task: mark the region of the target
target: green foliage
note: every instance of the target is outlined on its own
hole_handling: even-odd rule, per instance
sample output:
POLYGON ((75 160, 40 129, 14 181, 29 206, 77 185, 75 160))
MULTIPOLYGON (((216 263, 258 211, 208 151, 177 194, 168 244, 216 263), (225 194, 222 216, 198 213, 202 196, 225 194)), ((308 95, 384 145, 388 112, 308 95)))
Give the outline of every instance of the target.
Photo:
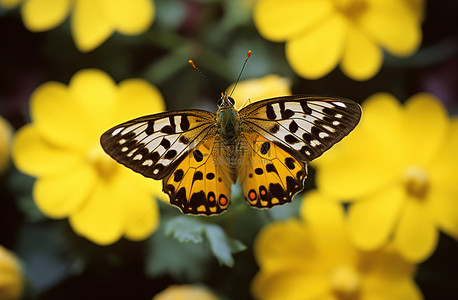
POLYGON ((199 244, 206 241, 211 252, 216 258, 221 265, 225 265, 231 267, 234 265, 234 260, 232 254, 237 253, 246 249, 246 246, 239 241, 228 237, 219 225, 204 223, 194 217, 178 216, 166 222, 165 229, 165 233, 167 236, 171 236, 181 243, 192 243, 199 244))

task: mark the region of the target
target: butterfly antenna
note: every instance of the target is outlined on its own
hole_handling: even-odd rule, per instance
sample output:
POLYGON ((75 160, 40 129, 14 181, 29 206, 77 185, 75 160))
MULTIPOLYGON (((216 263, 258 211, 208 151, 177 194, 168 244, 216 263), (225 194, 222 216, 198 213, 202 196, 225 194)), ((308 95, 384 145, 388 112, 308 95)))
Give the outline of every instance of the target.
POLYGON ((207 82, 208 84, 209 82, 209 81, 205 74, 202 72, 201 71, 196 65, 193 60, 190 59, 188 62, 194 69, 198 71, 201 75, 207 82))
POLYGON ((252 50, 249 50, 247 54, 246 58, 244 62, 240 72, 235 83, 233 88, 229 96, 233 96, 232 95, 240 79, 241 75, 242 74, 247 62, 251 55, 252 50))

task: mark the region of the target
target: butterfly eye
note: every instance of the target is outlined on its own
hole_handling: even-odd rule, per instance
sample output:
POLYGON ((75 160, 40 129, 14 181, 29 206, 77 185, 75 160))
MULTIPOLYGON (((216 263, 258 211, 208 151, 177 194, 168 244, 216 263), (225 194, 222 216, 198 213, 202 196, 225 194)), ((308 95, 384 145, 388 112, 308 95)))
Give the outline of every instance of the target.
POLYGON ((235 100, 231 97, 228 97, 228 99, 231 105, 234 105, 235 104, 235 100))
POLYGON ((217 103, 217 106, 220 107, 222 106, 224 102, 223 98, 220 98, 217 103))

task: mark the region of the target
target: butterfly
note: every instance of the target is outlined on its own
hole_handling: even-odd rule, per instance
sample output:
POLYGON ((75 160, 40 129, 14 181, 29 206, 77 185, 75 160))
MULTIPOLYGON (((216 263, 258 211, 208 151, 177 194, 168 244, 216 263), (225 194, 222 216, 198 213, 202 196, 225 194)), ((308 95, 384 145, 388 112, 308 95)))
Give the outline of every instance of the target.
POLYGON ((356 103, 348 99, 299 95, 273 98, 254 102, 238 110, 234 108, 234 99, 223 93, 217 104, 218 108, 216 114, 201 110, 184 110, 161 113, 137 118, 111 128, 101 136, 101 144, 106 153, 120 163, 144 176, 163 181, 163 191, 169 195, 170 203, 176 206, 185 214, 195 214, 212 215, 224 212, 230 204, 231 194, 231 185, 240 181, 245 199, 252 206, 258 208, 269 208, 291 202, 294 195, 303 190, 307 172, 307 164, 319 156, 351 132, 361 119, 361 107, 356 103))

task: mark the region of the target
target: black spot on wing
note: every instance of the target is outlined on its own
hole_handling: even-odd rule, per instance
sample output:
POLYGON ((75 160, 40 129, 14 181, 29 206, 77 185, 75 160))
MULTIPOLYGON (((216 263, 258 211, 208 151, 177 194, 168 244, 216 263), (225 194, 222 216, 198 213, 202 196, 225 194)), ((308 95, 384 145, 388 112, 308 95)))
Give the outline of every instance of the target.
POLYGON ((293 133, 295 133, 298 129, 299 127, 297 123, 293 120, 289 125, 289 130, 293 133))
POLYGON ((264 142, 261 146, 260 151, 262 155, 263 153, 263 155, 267 154, 270 149, 270 143, 268 142, 264 142))
POLYGON ((174 128, 170 125, 168 125, 164 126, 160 131, 163 133, 170 134, 176 133, 175 132, 174 128))
POLYGON ((270 105, 266 105, 266 114, 267 118, 271 120, 275 120, 276 119, 276 115, 272 106, 272 105, 268 104, 270 105))
POLYGON ((187 115, 186 117, 185 115, 181 117, 180 127, 182 131, 187 131, 189 129, 190 125, 187 115))
POLYGON ((182 180, 184 175, 184 171, 181 169, 179 169, 174 172, 174 181, 177 182, 181 181, 182 180))
POLYGON ((202 180, 203 178, 203 173, 199 171, 195 172, 195 173, 192 180, 193 182, 198 180, 202 180))
POLYGON ((203 159, 203 155, 201 151, 199 150, 195 150, 191 153, 193 153, 193 156, 197 162, 201 162, 203 159))

